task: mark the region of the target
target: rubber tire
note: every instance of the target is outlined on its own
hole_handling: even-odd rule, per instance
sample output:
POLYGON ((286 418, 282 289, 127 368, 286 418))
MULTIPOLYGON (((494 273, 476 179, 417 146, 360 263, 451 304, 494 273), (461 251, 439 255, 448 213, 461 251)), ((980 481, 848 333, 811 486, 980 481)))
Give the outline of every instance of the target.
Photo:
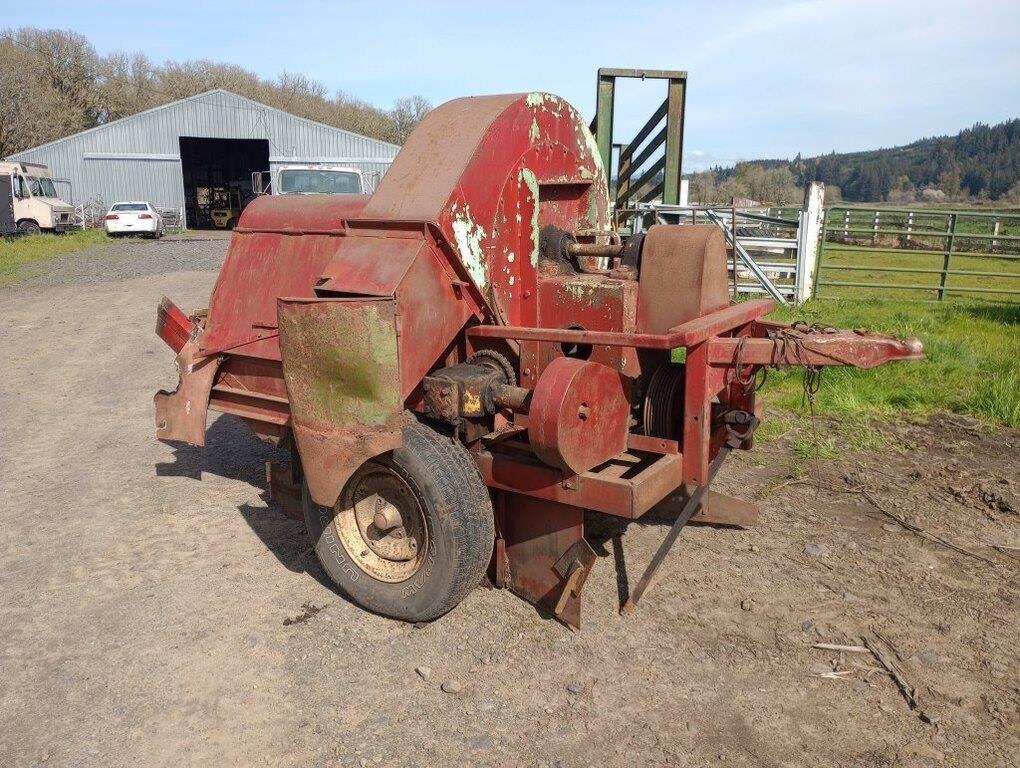
POLYGON ((414 420, 403 432, 404 446, 372 460, 392 467, 414 490, 425 511, 429 550, 426 561, 413 577, 403 582, 390 583, 377 580, 361 569, 349 556, 332 522, 334 509, 313 502, 303 482, 303 503, 306 529, 324 570, 343 595, 356 604, 374 613, 410 622, 431 621, 447 613, 481 582, 491 559, 495 537, 493 508, 489 494, 468 451, 459 443, 414 420))
POLYGON ((25 220, 18 223, 18 231, 24 235, 37 235, 42 233, 42 229, 37 222, 29 220, 25 220))

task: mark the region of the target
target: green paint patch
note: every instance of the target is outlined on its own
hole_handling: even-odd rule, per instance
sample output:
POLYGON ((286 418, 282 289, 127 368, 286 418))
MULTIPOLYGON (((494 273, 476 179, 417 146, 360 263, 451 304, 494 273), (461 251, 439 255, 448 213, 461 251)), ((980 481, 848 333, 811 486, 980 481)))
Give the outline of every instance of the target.
MULTIPOLYGON (((588 193, 588 202, 586 218, 590 227, 595 228, 599 227, 599 221, 598 217, 599 211, 599 205, 597 191, 591 188, 588 193)), ((611 220, 608 211, 606 221, 611 220)))
POLYGON ((527 95, 526 99, 529 106, 546 111, 557 116, 561 116, 561 108, 565 103, 558 97, 552 94, 544 92, 532 92, 527 95))
POLYGON ((540 246, 539 213, 539 187, 535 173, 530 168, 524 167, 519 171, 519 180, 527 186, 533 202, 531 216, 531 234, 533 246, 530 258, 532 266, 537 266, 539 256, 540 246))
POLYGON ((582 280, 578 280, 565 283, 564 289, 576 302, 580 302, 586 299, 591 305, 596 293, 596 288, 592 283, 582 280))
POLYGON ((578 117, 575 122, 581 143, 587 147, 597 169, 604 175, 605 171, 596 139, 587 126, 578 117))
POLYGON ((392 317, 380 311, 380 306, 343 302, 324 309, 303 307, 296 312, 288 311, 280 315, 284 354, 290 358, 301 359, 299 375, 288 374, 288 384, 295 413, 306 419, 341 425, 380 426, 401 409, 397 341, 392 317))
POLYGON ((539 138, 540 132, 539 126, 536 118, 533 118, 531 126, 529 133, 529 137, 533 142, 539 138))
POLYGON ((331 350, 320 358, 318 366, 320 375, 308 381, 308 392, 312 408, 326 420, 340 423, 349 419, 361 424, 378 425, 385 420, 386 412, 379 404, 379 383, 376 373, 369 369, 373 361, 357 359, 353 356, 341 356, 331 350))

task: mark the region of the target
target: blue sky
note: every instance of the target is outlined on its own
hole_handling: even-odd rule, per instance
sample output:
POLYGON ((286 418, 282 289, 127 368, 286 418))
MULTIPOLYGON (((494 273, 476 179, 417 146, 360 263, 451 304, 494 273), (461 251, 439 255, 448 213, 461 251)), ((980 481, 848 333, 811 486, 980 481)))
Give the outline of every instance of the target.
MULTIPOLYGON (((172 4, 93 2, 10 3, 0 18, 2 26, 61 26, 87 35, 100 53, 141 50, 156 61, 207 58, 238 64, 270 78, 284 70, 299 72, 379 106, 389 106, 396 97, 420 93, 436 104, 456 96, 546 89, 569 99, 587 116, 593 114, 595 73, 599 66, 686 69, 689 73, 684 170, 758 157, 787 157, 897 145, 925 136, 951 133, 977 122, 993 123, 1020 115, 1020 2, 1016 0, 960 2, 813 0, 785 2, 646 2, 642 0, 567 2, 520 0, 494 3, 439 0, 420 2, 281 2, 215 3, 178 0, 172 4)), ((634 83, 621 89, 616 141, 628 139, 665 94, 658 83, 634 83)))

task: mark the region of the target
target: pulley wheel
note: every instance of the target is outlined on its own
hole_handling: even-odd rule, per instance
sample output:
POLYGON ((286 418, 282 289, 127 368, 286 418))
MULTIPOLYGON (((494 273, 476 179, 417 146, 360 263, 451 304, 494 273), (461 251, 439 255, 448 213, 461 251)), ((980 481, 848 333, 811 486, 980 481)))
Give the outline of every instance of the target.
POLYGON ((682 441, 684 408, 685 365, 671 362, 663 365, 656 369, 649 380, 644 399, 643 416, 643 424, 645 436, 682 441))
POLYGON ((584 472, 623 452, 626 447, 629 422, 629 400, 621 377, 617 371, 598 362, 562 357, 554 360, 545 368, 533 392, 529 413, 529 438, 535 454, 545 463, 578 473, 584 472))

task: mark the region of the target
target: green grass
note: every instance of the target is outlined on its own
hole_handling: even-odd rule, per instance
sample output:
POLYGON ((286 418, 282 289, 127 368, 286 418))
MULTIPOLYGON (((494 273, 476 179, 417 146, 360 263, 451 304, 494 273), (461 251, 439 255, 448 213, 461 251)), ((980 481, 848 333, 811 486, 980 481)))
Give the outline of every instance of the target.
MULTIPOLYGON (((924 342, 927 358, 919 362, 897 362, 869 370, 836 367, 823 369, 821 388, 815 397, 816 413, 833 417, 837 427, 835 439, 846 441, 857 447, 867 447, 876 438, 868 423, 874 417, 923 416, 939 410, 966 414, 992 424, 1020 427, 1020 304, 999 304, 958 301, 941 304, 880 300, 815 300, 796 308, 780 308, 771 317, 788 321, 797 319, 849 328, 866 328, 899 336, 917 336, 924 342)), ((800 369, 770 371, 763 393, 770 404, 798 412, 807 411, 800 369)))
POLYGON ((104 230, 86 230, 62 234, 45 234, 5 239, 0 239, 0 285, 14 283, 31 276, 38 271, 40 263, 66 253, 77 251, 90 245, 111 242, 104 230))

